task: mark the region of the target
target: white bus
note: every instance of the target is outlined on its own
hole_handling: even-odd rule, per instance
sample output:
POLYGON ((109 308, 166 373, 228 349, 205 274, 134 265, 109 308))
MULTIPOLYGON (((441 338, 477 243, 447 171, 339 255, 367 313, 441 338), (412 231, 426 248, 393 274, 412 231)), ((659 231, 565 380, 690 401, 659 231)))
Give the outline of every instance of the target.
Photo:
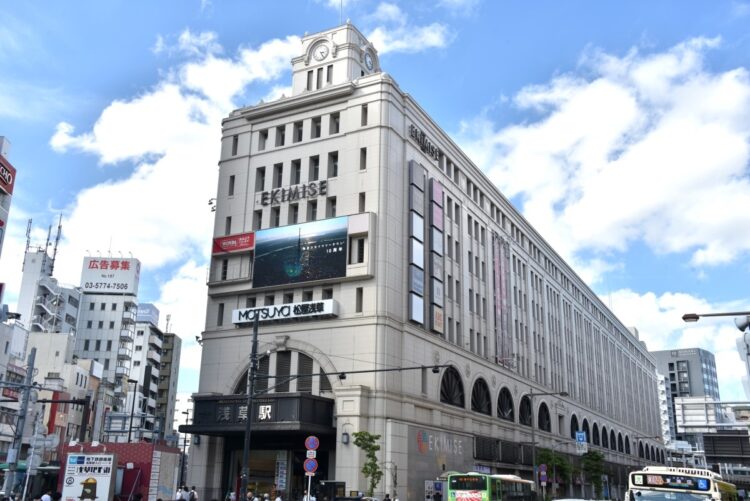
POLYGON ((710 470, 693 468, 675 467, 663 467, 649 466, 637 471, 631 472, 629 476, 629 489, 626 497, 626 501, 738 501, 737 489, 733 484, 723 481, 722 476, 710 470))

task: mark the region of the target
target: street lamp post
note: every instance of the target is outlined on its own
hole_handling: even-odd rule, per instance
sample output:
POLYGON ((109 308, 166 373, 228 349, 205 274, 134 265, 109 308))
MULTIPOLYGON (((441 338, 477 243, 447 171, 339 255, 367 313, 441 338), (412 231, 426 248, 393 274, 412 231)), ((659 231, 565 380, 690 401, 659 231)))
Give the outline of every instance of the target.
POLYGON ((534 490, 536 492, 538 487, 537 480, 536 450, 535 431, 535 416, 534 397, 541 396, 555 396, 566 397, 570 394, 566 391, 555 392, 533 393, 533 387, 529 387, 529 398, 531 409, 531 431, 532 453, 532 470, 534 490))
MULTIPOLYGON (((180 473, 180 477, 179 488, 185 484, 184 478, 186 466, 186 453, 187 431, 183 435, 183 444, 181 462, 180 473)), ((180 412, 186 416, 186 420, 185 425, 188 426, 189 412, 188 410, 180 412)))
POLYGON ((128 443, 131 443, 131 438, 133 425, 134 415, 135 403, 137 386, 138 380, 128 379, 128 383, 134 384, 132 396, 132 401, 130 418, 128 434, 128 443))

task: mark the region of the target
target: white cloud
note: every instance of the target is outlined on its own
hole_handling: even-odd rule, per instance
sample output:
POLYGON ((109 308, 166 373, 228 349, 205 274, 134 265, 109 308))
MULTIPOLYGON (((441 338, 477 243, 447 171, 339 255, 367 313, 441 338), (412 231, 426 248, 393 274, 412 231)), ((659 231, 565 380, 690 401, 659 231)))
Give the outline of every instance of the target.
POLYGON ((418 26, 409 24, 407 15, 397 5, 386 2, 381 2, 369 18, 373 21, 381 23, 370 32, 367 37, 381 55, 391 52, 399 52, 414 53, 423 51, 428 49, 445 47, 453 41, 453 36, 446 25, 437 22, 424 26, 418 26))
POLYGON ((173 44, 168 43, 164 36, 158 35, 154 46, 151 50, 156 54, 166 53, 170 55, 177 54, 181 54, 194 57, 204 57, 209 54, 216 54, 220 53, 224 50, 218 41, 218 36, 213 32, 192 33, 189 29, 186 29, 179 34, 173 44))
POLYGON ((715 354, 721 399, 726 400, 744 400, 741 379, 745 372, 744 362, 740 358, 735 342, 740 333, 736 328, 732 319, 725 317, 710 318, 703 317, 698 323, 690 324, 683 322, 682 315, 686 313, 702 313, 716 311, 740 311, 746 306, 747 300, 721 304, 711 304, 701 298, 682 293, 665 293, 659 296, 652 293, 639 294, 630 290, 617 290, 602 300, 610 304, 612 309, 625 325, 637 327, 640 338, 651 351, 686 348, 703 348, 715 354))
POLYGON ((514 98, 512 104, 532 117, 525 123, 498 128, 492 123, 490 111, 461 125, 461 143, 505 195, 520 201, 521 211, 564 258, 574 263, 581 250, 602 254, 626 251, 633 242, 641 241, 658 253, 691 252, 691 264, 698 266, 727 263, 750 250, 750 234, 736 230, 749 226, 750 183, 746 171, 750 156, 750 75, 745 67, 714 73, 704 66, 705 53, 720 44, 718 39, 698 38, 684 42, 663 53, 642 54, 635 49, 620 57, 593 50, 583 55, 578 72, 558 76, 545 84, 525 87, 514 98))
MULTIPOLYGON (((205 202, 215 195, 222 118, 238 106, 236 102, 254 82, 271 82, 289 70, 289 59, 301 48, 298 37, 270 41, 257 48, 244 47, 233 57, 221 57, 215 36, 188 36, 183 39, 185 49, 193 50, 191 60, 168 71, 164 79, 138 95, 115 100, 104 108, 92 128, 78 133, 71 123, 60 122, 49 144, 60 153, 83 153, 96 156, 100 163, 117 173, 117 178, 83 189, 65 210, 62 236, 55 273, 62 282, 79 283, 82 259, 86 254, 129 253, 143 261, 143 273, 165 277, 156 303, 164 315, 171 313, 173 330, 184 340, 181 362, 181 377, 196 383, 201 351, 194 338, 205 328, 206 270, 214 217, 205 202), (134 168, 128 175, 123 173, 124 162, 133 162, 134 168), (199 45, 206 49, 201 55, 199 45)), ((23 214, 14 207, 0 273, 8 283, 9 299, 14 299, 19 286, 25 224, 17 220, 23 214)))

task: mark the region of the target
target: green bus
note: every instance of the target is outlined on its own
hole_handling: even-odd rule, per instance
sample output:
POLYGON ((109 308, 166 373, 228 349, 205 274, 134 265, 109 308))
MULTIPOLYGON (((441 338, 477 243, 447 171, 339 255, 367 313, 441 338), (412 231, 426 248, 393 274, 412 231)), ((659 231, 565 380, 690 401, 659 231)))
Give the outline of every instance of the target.
POLYGON ((532 487, 533 482, 523 479, 516 475, 486 474, 474 472, 454 473, 448 475, 447 484, 447 501, 533 501, 535 497, 532 487))

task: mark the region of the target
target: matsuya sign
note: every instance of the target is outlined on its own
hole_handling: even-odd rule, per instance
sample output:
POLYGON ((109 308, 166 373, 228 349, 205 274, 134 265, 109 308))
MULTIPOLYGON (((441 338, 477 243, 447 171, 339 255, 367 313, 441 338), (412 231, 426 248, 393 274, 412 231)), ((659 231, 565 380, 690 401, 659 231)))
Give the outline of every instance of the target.
POLYGON ((266 306, 254 308, 249 308, 233 310, 232 321, 235 324, 244 324, 253 323, 257 317, 259 322, 282 321, 296 319, 304 319, 322 317, 334 317, 338 315, 338 304, 332 299, 325 300, 284 304, 266 306))

